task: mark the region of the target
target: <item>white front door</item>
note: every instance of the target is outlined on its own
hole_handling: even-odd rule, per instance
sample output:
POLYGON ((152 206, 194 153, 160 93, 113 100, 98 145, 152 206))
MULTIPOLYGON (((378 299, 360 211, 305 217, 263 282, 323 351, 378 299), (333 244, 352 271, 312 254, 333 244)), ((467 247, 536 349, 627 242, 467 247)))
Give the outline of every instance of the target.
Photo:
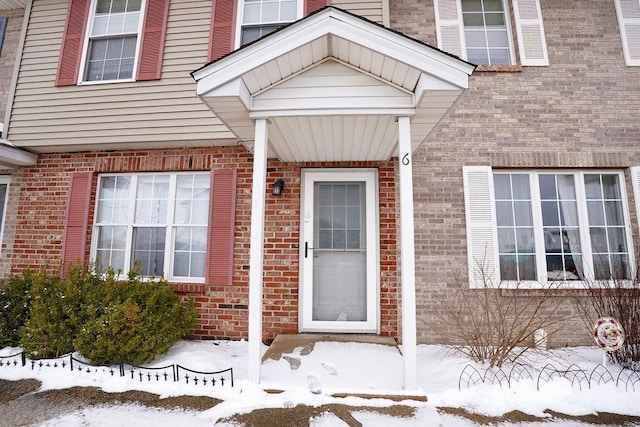
POLYGON ((348 332, 371 333, 378 332, 378 247, 377 174, 375 170, 352 169, 348 170, 303 170, 302 203, 300 310, 300 330, 308 332, 348 332))

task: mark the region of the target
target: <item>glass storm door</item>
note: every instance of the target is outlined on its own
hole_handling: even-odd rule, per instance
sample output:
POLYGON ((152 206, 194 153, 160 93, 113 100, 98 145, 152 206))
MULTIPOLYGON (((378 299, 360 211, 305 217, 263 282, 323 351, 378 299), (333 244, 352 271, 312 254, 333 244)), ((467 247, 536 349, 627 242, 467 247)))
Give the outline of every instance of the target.
POLYGON ((377 332, 377 268, 378 252, 377 248, 376 175, 374 171, 351 171, 328 172, 315 171, 304 173, 301 259, 302 267, 301 298, 301 330, 323 332, 377 332))

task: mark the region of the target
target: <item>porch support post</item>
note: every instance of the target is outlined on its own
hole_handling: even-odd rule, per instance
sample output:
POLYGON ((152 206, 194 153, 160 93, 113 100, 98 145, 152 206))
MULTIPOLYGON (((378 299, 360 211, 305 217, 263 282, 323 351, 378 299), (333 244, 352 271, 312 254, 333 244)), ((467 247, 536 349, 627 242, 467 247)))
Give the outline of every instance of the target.
POLYGON ((263 263, 264 223, 265 205, 267 142, 267 119, 257 119, 255 125, 255 139, 253 163, 251 217, 249 275, 249 300, 248 337, 249 355, 248 380, 254 383, 260 383, 260 374, 262 351, 262 307, 263 263))
POLYGON ((398 118, 399 146, 400 206, 400 224, 401 272, 402 330, 403 374, 403 382, 405 390, 417 390, 417 361, 416 320, 415 269, 414 221, 413 185, 412 174, 412 157, 410 117, 404 116, 398 118))

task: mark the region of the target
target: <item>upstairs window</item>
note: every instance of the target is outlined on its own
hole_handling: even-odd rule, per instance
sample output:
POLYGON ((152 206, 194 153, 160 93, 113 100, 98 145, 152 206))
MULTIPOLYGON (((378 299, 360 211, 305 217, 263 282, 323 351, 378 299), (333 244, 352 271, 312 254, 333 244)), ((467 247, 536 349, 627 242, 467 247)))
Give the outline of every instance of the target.
POLYGON ((544 66, 549 64, 541 11, 538 0, 434 0, 438 48, 478 65, 510 65, 518 63, 529 66, 544 66), (518 62, 513 47, 517 44, 519 55, 518 62), (515 26, 515 35, 511 29, 511 15, 515 26))
POLYGON ((466 45, 467 59, 474 64, 506 65, 511 64, 511 52, 509 31, 502 0, 462 0, 462 12, 466 45))
POLYGON ((240 46, 250 43, 276 30, 286 24, 294 21, 302 15, 301 2, 297 0, 244 0, 242 3, 240 32, 239 36, 240 46))
POLYGON ((141 0, 98 0, 91 12, 92 16, 89 22, 89 33, 83 81, 102 81, 125 80, 133 79, 133 74, 140 29, 141 25, 141 0))

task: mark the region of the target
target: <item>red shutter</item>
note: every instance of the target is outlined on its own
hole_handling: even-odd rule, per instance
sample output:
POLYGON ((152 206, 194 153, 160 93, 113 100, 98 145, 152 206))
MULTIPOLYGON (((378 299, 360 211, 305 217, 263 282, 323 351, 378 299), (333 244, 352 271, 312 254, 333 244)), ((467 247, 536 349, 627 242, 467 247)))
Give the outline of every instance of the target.
POLYGON ((235 36, 235 27, 237 11, 237 0, 213 0, 212 5, 211 27, 209 45, 209 61, 217 59, 229 53, 234 50, 235 36))
POLYGON ((71 178, 66 210, 64 232, 62 244, 62 275, 65 276, 71 264, 73 264, 84 261, 85 256, 88 222, 89 210, 92 187, 93 173, 74 173, 71 178))
POLYGON ((237 171, 229 169, 211 171, 211 180, 207 251, 206 280, 208 285, 231 285, 233 277, 233 265, 236 195, 236 185, 237 171))
POLYGON ((140 50, 140 54, 136 80, 155 80, 160 79, 161 75, 165 39, 169 8, 169 0, 147 0, 140 50))
POLYGON ((61 86, 76 85, 78 77, 83 43, 89 12, 90 0, 70 0, 62 41, 55 86, 61 86))
POLYGON ((325 6, 331 5, 330 4, 330 0, 305 0, 304 11, 304 15, 306 16, 315 11, 325 6))

